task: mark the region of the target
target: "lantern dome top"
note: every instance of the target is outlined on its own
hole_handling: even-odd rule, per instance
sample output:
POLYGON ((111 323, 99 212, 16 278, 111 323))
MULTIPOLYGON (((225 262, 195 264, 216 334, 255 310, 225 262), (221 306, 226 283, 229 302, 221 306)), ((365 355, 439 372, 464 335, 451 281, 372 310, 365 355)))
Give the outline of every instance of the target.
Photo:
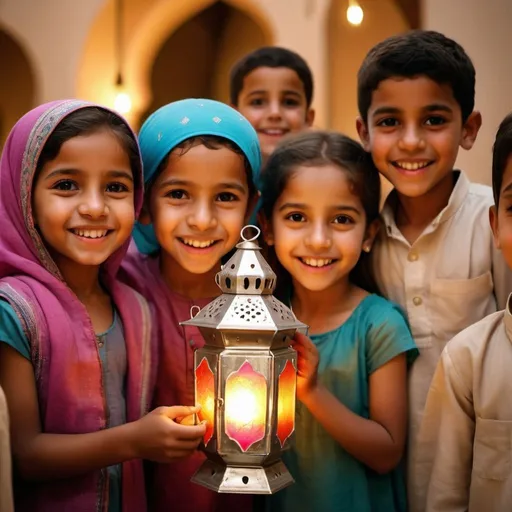
POLYGON ((255 241, 259 236, 261 232, 259 228, 252 225, 247 225, 241 231, 242 242, 236 245, 237 250, 229 260, 223 265, 221 270, 216 276, 216 282, 224 294, 251 295, 268 295, 272 294, 275 288, 276 280, 276 275, 261 253, 261 248, 255 241), (250 228, 256 230, 256 235, 250 238, 246 238, 243 233, 250 228))

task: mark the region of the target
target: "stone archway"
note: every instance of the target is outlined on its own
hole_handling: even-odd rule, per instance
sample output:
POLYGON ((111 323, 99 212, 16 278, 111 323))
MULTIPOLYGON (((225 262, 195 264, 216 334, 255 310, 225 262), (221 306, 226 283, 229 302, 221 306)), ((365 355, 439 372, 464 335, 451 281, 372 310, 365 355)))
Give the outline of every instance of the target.
MULTIPOLYGON (((145 113, 150 113, 163 105, 176 100, 188 97, 204 97, 229 102, 229 72, 233 64, 246 53, 267 43, 263 30, 250 16, 222 1, 218 1, 201 11, 177 28, 163 44, 155 58, 150 77, 151 101, 145 113)), ((143 122, 146 115, 142 115, 139 122, 143 122)))
POLYGON ((35 74, 32 66, 23 48, 10 33, 0 27, 0 68, 6 70, 0 81, 0 149, 1 149, 10 130, 19 118, 34 106, 36 91, 35 74))
MULTIPOLYGON (((224 0, 218 8, 216 0, 189 0, 183 2, 131 0, 126 3, 126 11, 124 23, 126 36, 125 45, 125 79, 127 92, 132 96, 133 111, 127 116, 135 127, 139 126, 141 118, 151 105, 155 104, 159 101, 153 99, 152 81, 155 77, 153 71, 154 64, 158 66, 167 53, 172 53, 173 35, 182 36, 194 31, 186 24, 198 16, 200 20, 210 16, 212 20, 222 15, 228 20, 218 50, 225 57, 219 60, 219 64, 212 76, 214 84, 211 89, 211 95, 224 100, 224 81, 217 78, 228 72, 223 63, 228 62, 238 57, 237 51, 245 51, 244 45, 229 44, 229 34, 239 36, 240 23, 250 26, 259 44, 273 44, 273 29, 255 0, 224 0), (213 9, 213 13, 208 14, 208 8, 213 9)), ((112 106, 115 93, 115 78, 116 72, 113 29, 114 25, 114 0, 108 0, 91 27, 85 46, 77 82, 77 96, 82 98, 112 106)), ((169 81, 181 74, 181 69, 168 69, 169 81)), ((209 34, 216 34, 214 27, 209 27, 209 34)), ((247 51, 251 49, 250 43, 247 51)))

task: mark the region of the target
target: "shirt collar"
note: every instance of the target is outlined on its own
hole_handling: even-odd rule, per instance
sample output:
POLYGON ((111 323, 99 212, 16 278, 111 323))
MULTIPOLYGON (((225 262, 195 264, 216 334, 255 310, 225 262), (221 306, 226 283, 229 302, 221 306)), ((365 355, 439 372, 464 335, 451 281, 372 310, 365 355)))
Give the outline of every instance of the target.
POLYGON ((506 333, 509 340, 512 344, 512 314, 511 310, 512 294, 510 294, 508 299, 506 309, 505 307, 504 320, 506 333))
MULTIPOLYGON (((454 170, 457 180, 451 194, 447 205, 437 216, 430 225, 434 230, 439 224, 448 220, 456 213, 463 203, 469 191, 470 182, 466 176, 462 171, 454 170)), ((390 236, 394 232, 398 231, 395 220, 395 214, 398 198, 395 188, 393 189, 385 201, 381 214, 387 232, 390 236)))

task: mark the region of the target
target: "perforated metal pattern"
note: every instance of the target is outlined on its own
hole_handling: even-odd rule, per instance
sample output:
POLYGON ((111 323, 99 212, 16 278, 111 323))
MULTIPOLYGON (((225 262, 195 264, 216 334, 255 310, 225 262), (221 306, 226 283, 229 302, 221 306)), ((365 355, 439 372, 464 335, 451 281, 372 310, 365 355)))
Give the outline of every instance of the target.
POLYGON ((224 305, 227 303, 227 299, 221 296, 209 304, 206 308, 204 314, 205 317, 211 319, 219 321, 223 317, 220 314, 224 305))
POLYGON ((286 321, 292 321, 296 320, 293 314, 289 308, 288 308, 273 296, 267 297, 267 301, 272 308, 279 316, 281 320, 286 321))
POLYGON ((258 325, 273 323, 269 315, 264 303, 259 296, 254 297, 240 296, 236 296, 231 305, 228 311, 224 317, 222 322, 228 324, 237 323, 241 325, 245 324, 258 325))

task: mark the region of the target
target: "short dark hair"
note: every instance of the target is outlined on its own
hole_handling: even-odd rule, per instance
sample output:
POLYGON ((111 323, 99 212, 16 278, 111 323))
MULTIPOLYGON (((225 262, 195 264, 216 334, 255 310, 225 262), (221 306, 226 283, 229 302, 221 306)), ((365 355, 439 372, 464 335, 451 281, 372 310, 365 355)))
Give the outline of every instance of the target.
MULTIPOLYGON (((270 220, 276 203, 283 192, 290 178, 299 166, 324 166, 332 164, 340 168, 340 172, 345 173, 353 186, 353 191, 360 199, 365 212, 367 225, 379 218, 379 212, 381 185, 379 173, 374 164, 370 153, 366 152, 360 144, 347 136, 334 132, 318 130, 299 133, 283 140, 269 158, 266 168, 262 174, 261 193, 261 210, 263 215, 270 220)), ((358 286, 370 292, 379 293, 368 262, 368 254, 362 252, 359 260, 350 275, 351 281, 358 286)), ((278 267, 278 275, 283 276, 283 270, 278 267)), ((271 255, 272 263, 276 264, 275 257, 271 255)))
POLYGON ((314 85, 313 80, 312 73, 306 61, 298 54, 290 50, 281 47, 273 46, 262 47, 246 55, 233 66, 230 75, 230 100, 232 105, 238 105, 238 98, 244 84, 244 80, 247 75, 257 68, 264 67, 276 68, 281 67, 288 68, 296 72, 304 87, 307 106, 309 108, 312 102, 314 85))
POLYGON ((243 161, 248 188, 250 198, 254 197, 257 191, 253 176, 253 171, 250 163, 247 157, 240 147, 230 140, 223 137, 212 135, 200 135, 186 139, 176 146, 172 148, 170 152, 164 157, 158 166, 151 180, 145 185, 146 193, 146 197, 148 197, 152 187, 158 177, 167 166, 171 153, 177 153, 180 157, 197 145, 202 145, 211 150, 217 150, 225 147, 240 156, 243 161))
POLYGON ((452 89, 454 98, 460 106, 463 122, 467 120, 474 108, 475 86, 475 69, 471 60, 462 47, 458 43, 436 31, 414 30, 388 38, 374 46, 367 54, 358 72, 358 109, 365 123, 372 100, 372 95, 382 81, 393 77, 412 78, 424 75, 439 84, 448 84, 452 89))
POLYGON ((73 137, 89 135, 104 129, 109 130, 116 136, 129 158, 134 180, 138 180, 141 175, 141 162, 138 144, 126 121, 116 114, 106 109, 91 106, 78 109, 65 117, 55 128, 44 145, 38 160, 34 181, 44 165, 57 157, 63 144, 73 137))
POLYGON ((509 113, 501 123, 496 134, 493 150, 492 173, 492 185, 494 198, 496 206, 498 206, 503 177, 509 159, 512 155, 512 113, 509 113))

